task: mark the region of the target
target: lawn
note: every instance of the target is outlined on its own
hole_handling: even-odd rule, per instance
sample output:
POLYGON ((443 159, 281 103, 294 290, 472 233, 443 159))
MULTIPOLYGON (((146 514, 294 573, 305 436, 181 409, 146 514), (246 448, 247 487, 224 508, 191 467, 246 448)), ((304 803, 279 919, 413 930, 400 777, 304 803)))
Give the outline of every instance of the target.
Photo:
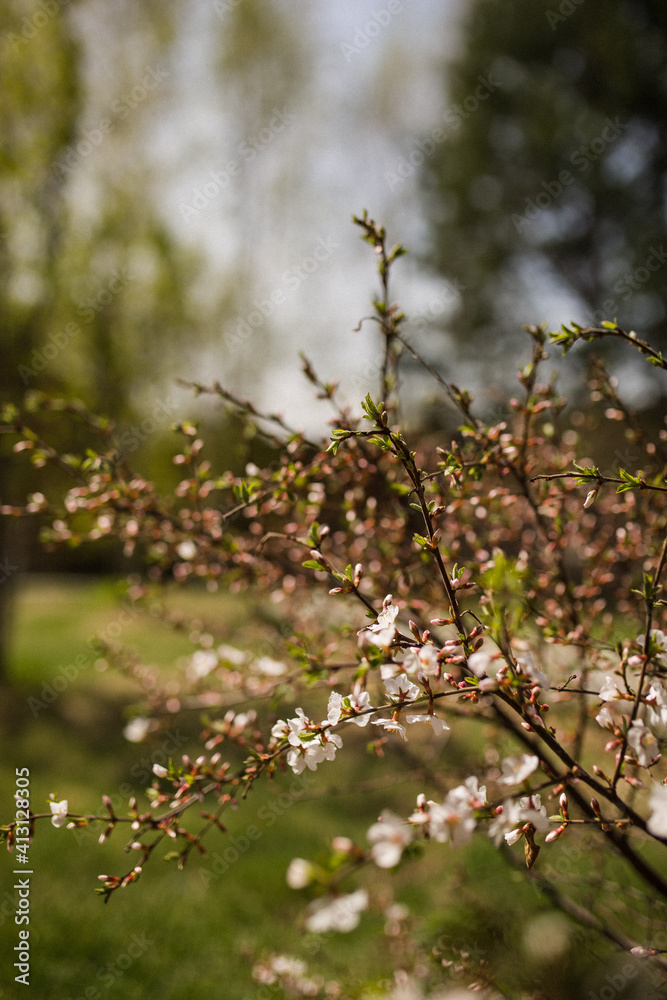
MULTIPOLYGON (((384 762, 368 756, 361 737, 355 751, 343 754, 297 785, 291 772, 271 782, 259 782, 241 809, 229 814, 227 834, 208 835, 208 858, 192 857, 184 872, 154 856, 138 883, 114 894, 106 907, 94 892, 99 874, 121 873, 130 869, 120 830, 101 846, 96 843, 100 828, 76 832, 41 823, 30 849, 30 998, 62 1000, 128 998, 258 1000, 281 995, 254 981, 250 971, 257 958, 274 951, 304 958, 311 973, 342 980, 350 996, 360 996, 360 982, 376 981, 376 995, 388 995, 389 955, 401 955, 402 938, 386 927, 381 913, 365 913, 359 929, 351 934, 306 935, 301 924, 306 897, 286 887, 285 874, 292 857, 315 858, 332 836, 345 835, 364 845, 366 830, 386 805, 406 814, 413 806, 416 793, 398 749, 388 746, 384 762)), ((120 812, 129 795, 142 796, 153 763, 187 752, 198 753, 199 713, 177 712, 167 733, 135 746, 122 737, 128 708, 138 695, 130 682, 112 671, 98 672, 90 637, 121 621, 123 598, 115 580, 32 578, 24 582, 17 598, 11 658, 11 687, 2 706, 6 749, 1 766, 5 797, 0 820, 12 819, 15 768, 29 768, 32 810, 47 811, 50 791, 76 812, 100 812, 102 792, 110 795, 120 812), (57 694, 47 704, 45 691, 57 694)), ((424 946, 424 961, 435 963, 466 953, 485 957, 507 996, 523 996, 522 989, 541 983, 549 1000, 582 996, 602 986, 614 962, 608 947, 558 914, 486 838, 478 836, 467 849, 452 852, 447 845, 434 845, 395 875, 366 867, 349 886, 366 885, 377 900, 407 902, 424 946)), ((266 639, 252 609, 240 598, 202 592, 185 595, 185 613, 214 623, 225 642, 238 642, 244 633, 260 646, 266 639)), ((122 617, 122 639, 167 674, 192 648, 186 630, 170 628, 151 617, 122 617)), ((0 927, 4 958, 0 988, 1 998, 19 996, 10 956, 18 942, 12 874, 16 855, 4 853, 0 927)), ((429 762, 439 770, 484 745, 487 733, 477 724, 462 728, 429 762)), ((557 844, 548 860, 565 881, 578 875, 557 844)), ((616 879, 613 861, 599 875, 616 879)))

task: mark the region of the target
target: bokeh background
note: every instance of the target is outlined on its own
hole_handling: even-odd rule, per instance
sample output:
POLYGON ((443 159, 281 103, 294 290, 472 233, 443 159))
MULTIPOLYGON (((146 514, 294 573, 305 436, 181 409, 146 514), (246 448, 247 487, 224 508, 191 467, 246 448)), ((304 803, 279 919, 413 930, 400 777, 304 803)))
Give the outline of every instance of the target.
MULTIPOLYGON (((349 218, 365 209, 412 252, 400 261, 394 292, 408 314, 405 335, 445 376, 474 389, 485 408, 503 398, 522 354, 522 324, 617 321, 664 350, 667 273, 667 10, 661 0, 550 0, 338 0, 333 4, 293 0, 37 0, 0 0, 0 317, 2 403, 23 405, 28 392, 74 398, 116 422, 116 444, 142 471, 164 481, 173 420, 199 417, 213 436, 218 461, 233 466, 239 455, 224 411, 200 405, 176 378, 220 383, 315 434, 327 420, 300 372, 299 351, 353 403, 378 386, 378 352, 370 323, 357 329, 376 287, 373 265, 349 218)), ((93 797, 93 774, 122 787, 135 751, 120 735, 128 691, 111 681, 101 696, 91 663, 46 713, 30 713, 26 700, 88 648, 88 636, 117 617, 117 584, 127 567, 113 543, 93 550, 44 552, 31 519, 0 519, 0 660, 11 771, 17 754, 37 766, 36 788, 45 800, 55 781, 93 797)), ((207 900, 183 891, 175 875, 159 884, 169 903, 155 942, 113 986, 95 982, 100 967, 128 949, 128 919, 138 934, 151 909, 109 915, 80 902, 85 883, 98 862, 74 847, 63 865, 45 851, 36 914, 35 996, 58 982, 56 995, 140 996, 159 978, 163 997, 194 996, 221 980, 207 900)), ((225 918, 242 922, 250 955, 268 878, 278 901, 258 935, 269 940, 282 918, 285 864, 299 850, 276 837, 271 868, 254 869, 225 918)), ((450 418, 407 358, 403 393, 407 419, 415 427, 446 428, 450 418)), ((608 353, 628 404, 662 413, 664 400, 648 366, 608 353)), ((0 438, 0 505, 18 504, 44 481, 0 438)), ((187 651, 151 633, 127 636, 150 649, 166 670, 187 651)), ((237 983, 225 996, 244 996, 251 987, 245 953, 228 934, 224 961, 235 955, 237 983)), ((52 414, 44 429, 61 452, 79 443, 71 422, 52 414)), ((315 839, 320 823, 312 818, 285 825, 315 839)), ((13 937, 4 894, 2 935, 13 937)), ((6 965, 3 996, 14 996, 6 965)))

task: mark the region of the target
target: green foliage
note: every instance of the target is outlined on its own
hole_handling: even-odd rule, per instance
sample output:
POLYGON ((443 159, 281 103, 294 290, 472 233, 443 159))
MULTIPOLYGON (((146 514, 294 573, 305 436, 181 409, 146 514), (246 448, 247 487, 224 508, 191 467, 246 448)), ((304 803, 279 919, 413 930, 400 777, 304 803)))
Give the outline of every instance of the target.
MULTIPOLYGON (((643 329, 651 341, 664 350, 664 302, 667 297, 667 275, 663 243, 667 234, 663 202, 667 125, 665 84, 667 9, 656 0, 608 1, 602 20, 595 4, 556 4, 549 0, 527 3, 517 0, 474 0, 464 14, 463 51, 446 69, 446 111, 440 124, 443 136, 422 166, 423 186, 431 225, 433 250, 426 263, 462 289, 455 321, 448 324, 461 352, 482 350, 487 360, 502 365, 521 325, 526 306, 534 310, 536 284, 549 294, 580 303, 579 312, 592 325, 618 320, 627 329, 643 329)), ((566 328, 557 338, 566 351, 576 339, 566 328)))

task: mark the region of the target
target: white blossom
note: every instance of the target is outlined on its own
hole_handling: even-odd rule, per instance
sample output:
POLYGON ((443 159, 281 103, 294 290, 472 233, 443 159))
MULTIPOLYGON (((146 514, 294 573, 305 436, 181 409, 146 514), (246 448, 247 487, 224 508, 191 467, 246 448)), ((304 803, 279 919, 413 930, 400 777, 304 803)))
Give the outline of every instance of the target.
POLYGON ((451 730, 445 721, 433 714, 416 714, 414 715, 406 715, 406 719, 409 724, 421 723, 430 725, 435 733, 439 735, 446 731, 451 730))
POLYGON ((307 969, 306 963, 292 956, 280 955, 274 955, 269 961, 274 972, 281 976, 300 977, 306 973, 307 969))
POLYGON ((379 821, 371 826, 367 834, 368 839, 373 845, 370 852, 373 860, 378 867, 387 869, 395 867, 399 862, 404 849, 412 841, 412 832, 405 822, 386 808, 382 813, 379 821))
POLYGON ((311 731, 312 725, 301 708, 296 708, 297 716, 287 721, 288 731, 288 741, 292 748, 288 751, 287 762, 296 774, 301 774, 306 766, 313 771, 317 768, 318 764, 325 760, 333 760, 337 749, 342 747, 342 739, 337 734, 311 731))
POLYGON ((600 699, 604 701, 617 700, 621 698, 621 693, 613 677, 606 675, 599 692, 600 699))
POLYGON ((391 595, 387 595, 384 600, 382 610, 378 615, 376 622, 363 628, 358 632, 360 644, 369 643, 383 649, 388 650, 395 638, 397 633, 394 623, 400 609, 392 603, 391 595))
POLYGON ((398 733, 403 740, 407 742, 407 736, 405 727, 396 720, 389 718, 391 719, 372 719, 372 724, 381 726, 388 731, 398 733))
MULTIPOLYGON (((659 648, 658 652, 654 656, 654 660, 663 666, 667 666, 667 634, 661 630, 657 629, 652 629, 650 633, 650 637, 659 648)), ((638 644, 643 648, 644 646, 644 636, 642 635, 637 637, 638 644)))
POLYGON ((412 647, 405 651, 403 659, 403 665, 406 672, 411 673, 419 672, 427 675, 433 675, 436 671, 438 667, 438 652, 435 646, 428 644, 420 647, 419 649, 412 647))
POLYGON ((192 655, 188 669, 189 675, 194 679, 200 679, 208 675, 217 667, 219 662, 217 654, 211 650, 198 650, 192 655))
POLYGON ((601 727, 607 729, 611 729, 615 726, 614 719, 609 709, 605 705, 599 712, 596 717, 596 720, 601 727))
MULTIPOLYGON (((392 644, 396 636, 396 630, 393 626, 388 628, 382 628, 371 633, 365 632, 365 642, 387 651, 392 644)), ((373 628, 373 625, 368 628, 373 628)))
POLYGON ((327 712, 327 720, 332 726, 337 724, 339 722, 343 709, 343 698, 338 692, 332 691, 329 697, 327 712))
POLYGON ((332 725, 337 725, 344 713, 367 713, 349 719, 360 727, 366 726, 371 718, 367 711, 370 707, 370 694, 364 690, 356 694, 354 693, 346 696, 342 696, 336 692, 331 693, 328 701, 327 722, 332 725))
POLYGON ((456 787, 453 791, 460 797, 467 797, 471 803, 476 808, 482 808, 487 804, 486 795, 486 786, 479 785, 479 779, 475 776, 470 776, 464 780, 464 784, 456 787))
POLYGON ((329 931, 336 931, 340 933, 349 933, 357 927, 360 921, 361 913, 368 908, 368 892, 364 889, 360 889, 351 894, 334 897, 329 896, 315 901, 309 905, 305 922, 306 930, 312 933, 325 933, 329 931))
POLYGON ((539 764, 539 758, 535 755, 524 754, 519 758, 506 758, 502 763, 503 774, 498 779, 498 783, 510 786, 521 784, 535 771, 539 764))
POLYGON ((488 674, 490 665, 492 661, 492 657, 490 653, 484 650, 479 650, 470 655, 467 662, 467 667, 473 675, 479 678, 483 677, 488 674))
POLYGON ((151 720, 142 716, 137 716, 129 721, 122 732, 126 740, 137 743, 143 741, 150 730, 151 720))
POLYGON ((534 794, 520 799, 518 803, 514 800, 505 800, 501 811, 496 817, 489 827, 489 835, 497 845, 504 838, 510 845, 516 842, 521 834, 521 827, 530 822, 539 831, 545 831, 549 829, 549 822, 546 809, 541 803, 541 798, 539 794, 534 794))
POLYGON ((290 731, 289 726, 286 720, 278 720, 273 726, 271 730, 272 739, 279 740, 288 736, 290 731))
POLYGON ((399 608, 391 602, 391 594, 385 598, 382 611, 378 615, 377 622, 367 627, 371 632, 378 632, 387 628, 393 628, 395 620, 399 612, 399 608))
POLYGON ((667 690, 660 680, 653 679, 650 684, 646 698, 648 722, 653 726, 661 728, 667 728, 667 690))
POLYGON ((314 871, 313 864, 302 858, 294 858, 289 864, 286 875, 286 881, 288 886, 294 890, 298 890, 307 887, 313 881, 314 871))
POLYGON ((294 996, 317 996, 320 992, 320 983, 306 975, 307 969, 306 963, 292 956, 286 955, 274 954, 266 960, 259 962, 253 967, 252 974, 256 981, 269 987, 271 992, 276 990, 285 991, 294 996))
POLYGON ((291 745, 297 747, 301 747, 302 743, 301 734, 306 732, 310 723, 302 708, 296 708, 296 717, 286 721, 289 729, 288 740, 291 745))
POLYGON ((350 695, 345 701, 349 701, 350 707, 353 711, 358 713, 365 712, 366 714, 355 716, 351 721, 359 727, 365 727, 370 720, 370 715, 367 710, 371 708, 370 701, 370 694, 365 689, 357 694, 350 695))
POLYGON ((655 784, 650 795, 649 803, 651 814, 647 822, 647 827, 650 833, 659 837, 667 838, 667 785, 655 784))
POLYGON ((246 654, 241 650, 228 644, 224 643, 217 647, 218 656, 222 661, 238 667, 246 661, 246 654))
MULTIPOLYGON (((477 777, 471 776, 466 781, 448 792, 442 804, 429 801, 428 821, 431 838, 439 842, 449 842, 453 849, 470 841, 477 824, 474 811, 486 805, 486 787, 479 786, 477 777)), ((419 813, 411 817, 412 822, 419 817, 419 813)))
POLYGON ((176 547, 176 551, 179 557, 185 561, 190 561, 195 558, 197 551, 195 544, 192 540, 186 539, 176 547))
POLYGON ((62 800, 58 802, 53 801, 49 803, 51 812, 52 814, 51 821, 54 827, 59 828, 67 824, 68 800, 62 800))
POLYGON ((627 737, 627 741, 630 748, 634 751, 640 766, 647 767, 659 754, 659 745, 655 736, 642 720, 636 719, 632 721, 627 737))
POLYGON ((383 682, 388 679, 396 677, 401 672, 398 664, 394 662, 387 662, 380 665, 380 677, 383 682))
POLYGON ((390 697, 402 700, 414 700, 419 697, 422 693, 421 689, 416 685, 410 681, 406 674, 402 673, 397 676, 384 681, 385 688, 390 697))
POLYGON ((257 671, 267 676, 283 676, 287 671, 287 665, 268 656, 264 656, 255 661, 254 666, 257 671))

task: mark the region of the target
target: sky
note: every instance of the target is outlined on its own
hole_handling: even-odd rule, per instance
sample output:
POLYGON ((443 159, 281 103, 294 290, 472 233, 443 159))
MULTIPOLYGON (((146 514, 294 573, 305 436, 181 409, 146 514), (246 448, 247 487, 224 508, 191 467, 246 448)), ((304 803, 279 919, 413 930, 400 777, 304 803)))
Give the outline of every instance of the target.
MULTIPOLYGON (((150 72, 158 82, 149 98, 128 114, 128 138, 121 170, 141 164, 150 179, 145 191, 172 232, 206 260, 204 278, 195 291, 199 301, 212 304, 225 292, 227 305, 216 314, 208 344, 186 344, 178 372, 161 371, 158 392, 168 392, 176 377, 209 383, 215 380, 266 410, 279 411, 293 427, 324 429, 333 412, 316 400, 300 369, 300 351, 308 357, 322 380, 340 382, 340 400, 357 407, 367 391, 377 395, 382 352, 375 324, 362 323, 379 288, 373 253, 350 220, 365 211, 386 226, 389 245, 401 241, 411 252, 395 266, 391 293, 408 315, 404 330, 412 343, 436 363, 443 376, 492 400, 507 388, 492 385, 493 373, 478 371, 473 359, 462 365, 446 329, 458 301, 456 287, 428 270, 429 227, 419 189, 420 167, 452 131, 433 143, 434 130, 451 120, 445 77, 447 62, 461 51, 467 0, 339 0, 335 3, 284 0, 275 6, 285 17, 301 74, 299 85, 290 86, 291 62, 284 77, 274 79, 275 97, 266 88, 272 67, 241 67, 236 78, 221 76, 219 63, 235 8, 254 0, 198 0, 176 5, 175 35, 167 53, 151 58, 150 47, 117 8, 109 9, 101 0, 84 0, 78 11, 87 60, 92 122, 150 72)), ((581 315, 580 303, 570 300, 537 262, 528 260, 516 294, 524 300, 526 322, 547 322, 552 328, 581 315)), ((426 397, 443 398, 434 382, 416 378, 413 369, 404 386, 404 416, 419 415, 426 397)), ((95 153, 103 170, 106 148, 95 153)))
MULTIPOLYGON (((299 351, 307 353, 324 379, 340 379, 343 399, 356 402, 378 386, 379 346, 371 323, 354 332, 379 287, 372 249, 362 242, 350 216, 366 211, 386 226, 390 243, 403 242, 414 254, 398 263, 393 292, 414 319, 417 329, 446 315, 456 292, 442 280, 428 275, 418 259, 426 246, 427 232, 418 195, 418 167, 425 154, 418 144, 441 120, 447 106, 443 80, 443 66, 458 44, 462 0, 381 0, 377 2, 286 2, 283 7, 295 16, 311 70, 307 82, 287 105, 278 101, 262 119, 240 125, 233 87, 227 94, 214 84, 219 38, 234 0, 195 0, 183 6, 174 49, 164 71, 169 96, 144 116, 133 140, 154 167, 153 196, 166 222, 182 240, 204 254, 209 264, 209 285, 200 294, 213 294, 241 262, 251 287, 243 311, 220 322, 220 336, 205 352, 194 348, 184 363, 186 376, 210 380, 212 375, 241 395, 250 396, 302 426, 323 420, 299 369, 299 351), (243 336, 250 313, 254 321, 251 335, 243 336)), ((98 4, 91 3, 82 27, 91 47, 90 80, 106 77, 105 102, 113 91, 113 58, 100 35, 98 4)))

